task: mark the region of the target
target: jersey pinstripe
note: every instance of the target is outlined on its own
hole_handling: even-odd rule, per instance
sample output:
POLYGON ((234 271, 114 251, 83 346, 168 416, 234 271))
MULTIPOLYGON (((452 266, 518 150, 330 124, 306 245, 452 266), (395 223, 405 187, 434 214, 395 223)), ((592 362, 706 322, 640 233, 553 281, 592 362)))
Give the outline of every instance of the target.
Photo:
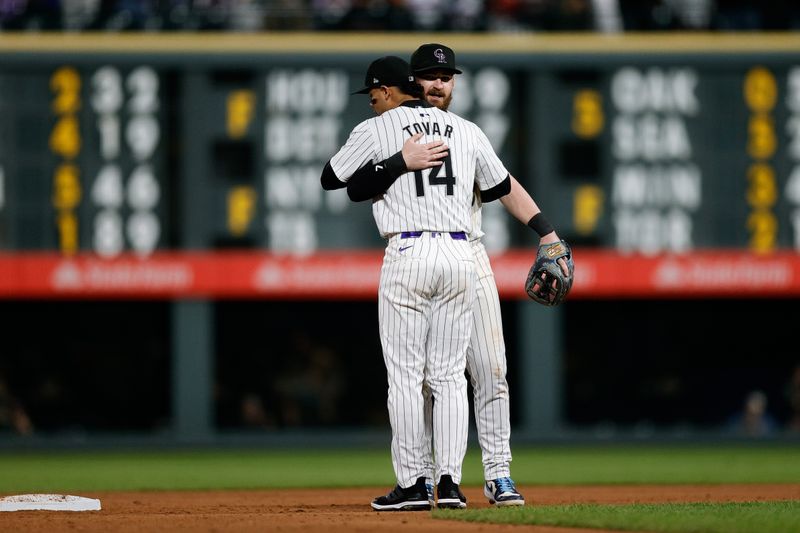
POLYGON ((472 200, 474 183, 484 191, 503 181, 508 175, 508 171, 497 156, 484 133, 473 123, 454 114, 431 107, 404 105, 367 120, 356 126, 344 146, 330 160, 335 175, 346 182, 353 173, 367 163, 382 161, 401 150, 406 139, 418 132, 424 133, 421 143, 442 140, 448 145, 450 154, 443 165, 423 171, 409 172, 399 177, 387 191, 373 202, 373 214, 380 234, 385 237, 405 231, 464 231, 472 234, 473 226, 472 200), (451 177, 453 181, 450 186, 446 183, 451 177))

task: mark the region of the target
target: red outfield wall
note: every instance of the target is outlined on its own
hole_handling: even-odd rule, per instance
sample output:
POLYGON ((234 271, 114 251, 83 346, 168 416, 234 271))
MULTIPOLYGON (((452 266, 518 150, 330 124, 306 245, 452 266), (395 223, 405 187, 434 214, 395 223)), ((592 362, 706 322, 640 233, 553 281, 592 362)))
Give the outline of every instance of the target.
MULTIPOLYGON (((371 299, 376 297, 382 256, 381 251, 352 251, 320 252, 306 257, 255 252, 199 252, 157 253, 146 258, 128 255, 106 260, 90 253, 69 258, 53 253, 0 254, 0 298, 214 298, 297 299, 371 299)), ((718 250, 697 252, 690 255, 661 255, 651 257, 585 249, 575 249, 576 279, 570 298, 769 297, 800 297, 800 253, 781 252, 760 256, 746 252, 718 250)), ((533 257, 530 251, 511 251, 491 258, 501 296, 506 299, 524 299, 523 283, 533 257)))

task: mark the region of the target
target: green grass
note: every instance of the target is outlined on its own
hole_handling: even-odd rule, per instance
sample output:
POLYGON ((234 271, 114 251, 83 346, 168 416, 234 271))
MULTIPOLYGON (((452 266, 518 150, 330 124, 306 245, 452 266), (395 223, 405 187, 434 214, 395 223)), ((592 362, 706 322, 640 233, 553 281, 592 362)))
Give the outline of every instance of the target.
MULTIPOLYGON (((386 449, 314 450, 247 450, 229 449, 205 451, 0 452, 0 492, 11 493, 42 491, 231 489, 242 488, 389 486, 395 484, 387 442, 386 449)), ((596 447, 578 446, 515 448, 512 472, 518 484, 605 484, 760 483, 800 482, 800 446, 612 446, 596 447)), ((463 485, 482 484, 483 476, 479 453, 473 449, 465 459, 463 485)))
MULTIPOLYGON (((589 447, 555 447, 514 450, 512 473, 516 482, 530 484, 664 484, 704 483, 800 482, 800 446, 794 445, 755 446, 739 445, 675 446, 654 445, 627 446, 608 445, 589 447)), ((478 467, 476 483, 482 482, 482 473, 478 467)))
POLYGON ((528 506, 519 508, 462 510, 458 511, 434 511, 433 516, 437 518, 475 522, 608 529, 623 531, 645 531, 659 533, 800 533, 800 501, 777 502, 723 503, 719 504, 699 503, 688 504, 606 505, 583 504, 550 506, 528 506))
POLYGON ((68 453, 60 452, 0 455, 0 491, 11 492, 50 490, 166 490, 357 486, 362 485, 385 485, 394 478, 388 452, 383 450, 337 451, 285 451, 216 450, 210 451, 108 452, 94 452, 68 453))

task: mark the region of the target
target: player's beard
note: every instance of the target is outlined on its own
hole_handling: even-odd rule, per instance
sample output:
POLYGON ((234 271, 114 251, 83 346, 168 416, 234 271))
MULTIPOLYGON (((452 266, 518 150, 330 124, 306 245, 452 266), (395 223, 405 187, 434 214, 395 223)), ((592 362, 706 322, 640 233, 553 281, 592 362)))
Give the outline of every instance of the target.
POLYGON ((438 100, 439 103, 429 102, 441 109, 446 111, 449 107, 452 100, 452 92, 445 97, 443 92, 442 92, 432 88, 425 94, 427 100, 429 96, 436 96, 442 98, 442 100, 438 100))

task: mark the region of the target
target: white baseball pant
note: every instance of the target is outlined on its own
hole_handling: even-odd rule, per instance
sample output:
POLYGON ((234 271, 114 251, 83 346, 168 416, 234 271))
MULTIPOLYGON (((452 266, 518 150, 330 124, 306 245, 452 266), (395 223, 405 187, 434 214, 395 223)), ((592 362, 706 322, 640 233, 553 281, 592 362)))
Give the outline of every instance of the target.
POLYGON ((392 431, 392 460, 398 483, 402 487, 409 487, 428 472, 430 441, 426 426, 423 392, 424 384, 435 398, 432 414, 435 480, 448 473, 456 484, 460 482, 462 465, 467 445, 469 412, 465 377, 466 355, 472 331, 476 279, 474 254, 470 243, 464 238, 454 238, 448 233, 425 232, 415 238, 391 237, 387 246, 382 267, 379 294, 379 326, 389 386, 387 403, 392 431))

